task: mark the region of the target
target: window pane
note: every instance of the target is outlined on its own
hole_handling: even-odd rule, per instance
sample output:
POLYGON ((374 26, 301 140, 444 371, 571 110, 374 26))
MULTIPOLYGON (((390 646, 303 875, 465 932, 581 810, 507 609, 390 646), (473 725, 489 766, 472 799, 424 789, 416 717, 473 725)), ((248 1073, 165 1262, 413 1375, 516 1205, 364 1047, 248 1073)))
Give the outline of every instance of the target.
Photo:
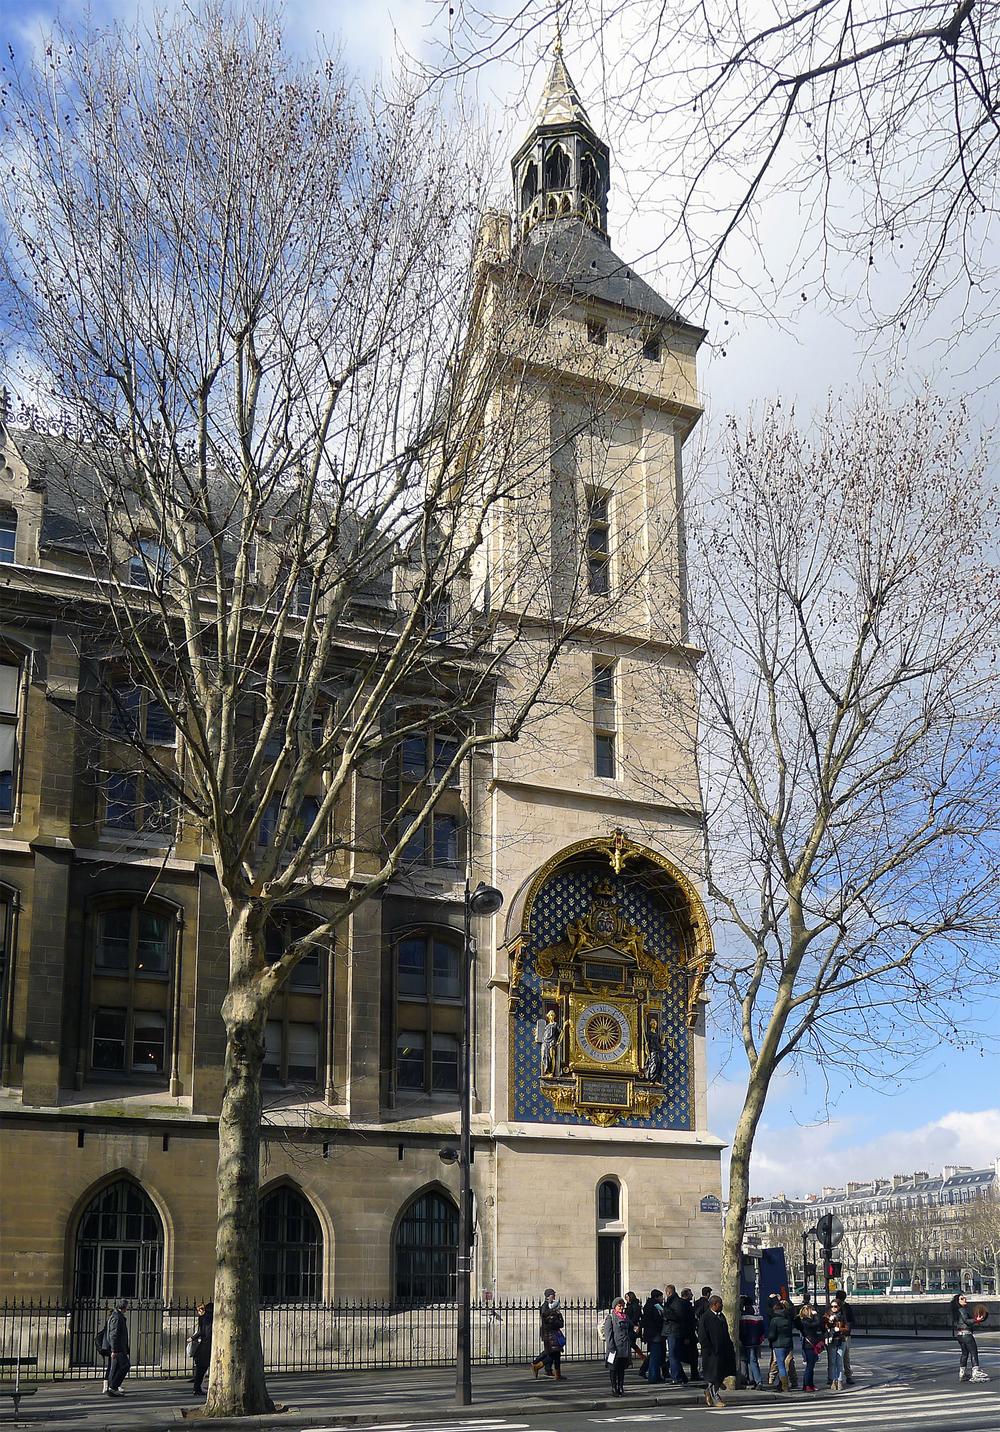
POLYGON ((145 797, 142 826, 144 830, 154 833, 172 834, 176 827, 176 813, 173 793, 166 784, 147 775, 144 784, 145 797))
POLYGON ((140 910, 138 917, 138 937, 136 957, 136 970, 148 973, 166 973, 169 959, 169 923, 167 917, 140 910))
POLYGON ((116 734, 132 737, 136 734, 138 727, 138 717, 141 699, 141 692, 135 686, 124 686, 117 689, 111 696, 110 730, 116 734))
POLYGON ((0 724, 0 813, 11 814, 13 809, 14 773, 16 761, 16 732, 13 724, 0 724))
POLYGON ((170 715, 164 706, 158 700, 150 699, 147 704, 146 711, 145 732, 147 740, 152 743, 174 745, 176 737, 175 725, 170 715))
POLYGON ((125 1057, 126 1011, 117 1009, 97 1009, 94 1016, 93 1033, 92 1066, 95 1070, 124 1071, 125 1057))
POLYGON ((6 513, 0 515, 0 563, 13 563, 15 559, 15 550, 17 519, 15 515, 6 513))
POLYGON ((402 852, 402 858, 405 862, 422 865, 426 863, 427 853, 427 847, 426 826, 410 824, 402 852))
POLYGON ((588 586, 591 593, 597 595, 609 595, 609 564, 604 558, 593 558, 588 563, 588 586))
POLYGON ((434 845, 433 860, 434 866, 448 868, 458 868, 458 822, 456 817, 444 814, 436 814, 433 818, 434 845))
POLYGON ((457 1091, 459 1086, 459 1041, 457 1037, 445 1034, 434 1034, 432 1044, 432 1089, 436 1091, 457 1091))
POLYGON ((265 1047, 264 1062, 262 1068, 262 1077, 279 1081, 282 1077, 281 1060, 282 1038, 282 1027, 280 1021, 268 1021, 265 1027, 265 1047))
POLYGON ((620 1193, 619 1186, 612 1180, 605 1180, 600 1184, 598 1202, 598 1215, 601 1219, 616 1220, 620 1215, 620 1193))
POLYGON ((588 534, 588 548, 593 555, 606 555, 608 551, 608 529, 603 524, 589 527, 588 534))
POLYGON ((313 949, 301 957, 298 963, 293 969, 289 977, 289 984, 292 988, 304 990, 318 990, 321 984, 320 955, 318 950, 313 949))
POLYGON ((614 663, 596 663, 594 670, 593 690, 595 699, 610 702, 614 702, 614 663))
POLYGON ((136 1011, 134 1018, 134 1026, 132 1056, 132 1068, 135 1073, 144 1070, 162 1073, 164 1066, 165 1036, 166 1024, 164 1016, 154 1012, 136 1011))
POLYGON ((433 947, 433 991, 436 996, 457 997, 461 994, 460 971, 460 951, 456 945, 435 939, 433 947))
POLYGON ((397 1040, 397 1088, 423 1090, 425 1077, 425 1037, 422 1031, 407 1031, 399 1032, 397 1040))
POLYGON ((595 774, 600 777, 615 777, 615 766, 614 735, 599 733, 595 737, 595 774))
POLYGON ((589 516, 592 523, 607 524, 609 519, 609 495, 598 492, 593 492, 588 495, 587 504, 589 516))
POLYGON ((19 684, 19 667, 11 664, 0 663, 0 715, 16 715, 17 711, 19 684))
POLYGON ((102 912, 98 918, 95 958, 97 966, 101 969, 127 971, 129 967, 129 957, 131 918, 131 909, 126 907, 102 912))
POLYGON ((107 788, 107 804, 105 821, 108 826, 120 829, 134 830, 136 826, 136 776, 120 773, 113 773, 108 777, 107 788))
MULTIPOLYGON (((436 736, 434 740, 434 777, 436 782, 441 779, 450 763, 454 760, 459 744, 456 738, 436 736)), ((460 773, 457 767, 449 776, 449 785, 455 785, 459 783, 460 773)))
POLYGON ((416 734, 407 737, 402 741, 401 752, 402 771, 404 779, 412 781, 419 781, 425 776, 427 767, 427 738, 422 734, 416 734))
POLYGON ((426 941, 422 938, 410 938, 402 941, 399 946, 398 957, 398 987, 400 993, 422 995, 426 994, 426 941))
POLYGON ((317 1077, 318 1061, 319 1033, 317 1026, 312 1024, 290 1023, 288 1027, 288 1080, 315 1083, 317 1077))
POLYGON ((280 797, 274 796, 268 803, 262 815, 258 828, 258 843, 262 846, 269 846, 273 844, 275 831, 279 814, 281 801, 280 797))
POLYGON ((301 801, 296 819, 291 833, 290 844, 293 849, 301 845, 312 828, 319 811, 320 802, 316 797, 308 796, 301 801))

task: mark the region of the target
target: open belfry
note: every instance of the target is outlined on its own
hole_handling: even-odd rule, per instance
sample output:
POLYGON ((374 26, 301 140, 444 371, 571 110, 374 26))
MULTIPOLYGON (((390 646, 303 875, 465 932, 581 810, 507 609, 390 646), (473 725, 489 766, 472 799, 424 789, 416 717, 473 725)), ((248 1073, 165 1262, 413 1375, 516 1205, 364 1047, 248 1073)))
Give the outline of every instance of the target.
MULTIPOLYGON (((276 997, 266 1033, 264 1149, 261 1172, 261 1294, 265 1303, 367 1298, 445 1302, 455 1294, 459 1169, 440 1156, 457 1138, 465 876, 498 887, 506 902, 499 916, 476 921, 472 972, 473 1296, 590 1298, 719 1280, 721 1141, 707 1130, 705 996, 713 939, 699 889, 704 833, 696 765, 694 661, 686 630, 681 448, 700 417, 695 359, 703 337, 612 251, 607 231, 612 154, 592 125, 557 47, 533 124, 513 157, 514 215, 488 217, 481 238, 473 336, 507 346, 483 433, 513 409, 531 456, 521 489, 515 453, 505 502, 496 509, 468 581, 499 633, 512 624, 550 648, 552 622, 576 614, 546 697, 517 741, 479 751, 460 785, 442 795, 440 825, 381 896, 358 906, 332 951, 303 959, 276 997), (515 296, 524 325, 483 336, 515 296), (517 562, 518 581, 496 579, 517 562)), ((76 717, 88 683, 74 626, 87 554, 59 472, 70 459, 64 439, 6 423, 0 469, 0 1298, 191 1300, 210 1296, 215 1237, 216 1142, 226 1040, 219 1012, 227 982, 224 908, 214 872, 190 823, 165 842, 163 828, 129 826, 122 788, 93 789, 92 767, 107 767, 76 717)), ((433 734, 403 750, 396 782, 429 779, 439 753, 433 734)), ((176 735, 153 700, 132 712, 148 742, 168 750, 176 735)), ((313 883, 305 908, 319 915, 350 883, 335 871, 313 883)), ((368 820, 380 797, 366 775, 351 806, 368 820)), ((510 691, 530 678, 530 661, 498 672, 510 691)))

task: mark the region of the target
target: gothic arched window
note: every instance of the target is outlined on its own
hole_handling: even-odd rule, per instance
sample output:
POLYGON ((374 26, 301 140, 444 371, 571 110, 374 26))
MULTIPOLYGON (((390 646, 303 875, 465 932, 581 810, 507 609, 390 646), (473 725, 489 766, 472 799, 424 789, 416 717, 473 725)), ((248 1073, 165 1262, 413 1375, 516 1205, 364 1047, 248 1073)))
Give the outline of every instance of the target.
POLYGON ((538 178, 536 165, 532 161, 526 165, 523 173, 521 191, 521 203, 522 209, 527 208, 536 195, 538 186, 538 178))
POLYGON ((561 190, 569 188, 570 182, 570 160, 568 154, 557 142, 549 148, 545 161, 545 173, 546 189, 551 190, 561 190))
POLYGON ((85 1210, 77 1229, 75 1254, 74 1293, 76 1298, 159 1300, 162 1296, 163 1226, 156 1209, 143 1189, 128 1179, 120 1179, 104 1187, 85 1210))
POLYGON ((598 202, 600 198, 600 177, 596 161, 593 155, 589 153, 585 153, 582 158, 580 167, 581 181, 581 189, 585 195, 598 202))
POLYGON ((394 1251, 395 1271, 395 1295, 398 1300, 410 1302, 437 1302, 454 1300, 456 1291, 459 1210, 451 1199, 436 1190, 429 1190, 415 1199, 405 1211, 397 1226, 394 1251))
POLYGON ((309 1202, 293 1187, 282 1185, 265 1196, 260 1205, 260 1294, 262 1302, 314 1302, 320 1300, 322 1293, 322 1236, 318 1220, 309 1202))

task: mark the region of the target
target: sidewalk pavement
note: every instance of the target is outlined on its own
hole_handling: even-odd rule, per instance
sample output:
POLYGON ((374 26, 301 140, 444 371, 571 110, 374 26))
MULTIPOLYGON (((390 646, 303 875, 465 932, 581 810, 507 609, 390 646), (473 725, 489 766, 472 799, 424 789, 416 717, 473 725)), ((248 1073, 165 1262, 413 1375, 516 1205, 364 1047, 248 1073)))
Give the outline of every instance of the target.
MULTIPOLYGON (((40 1383, 37 1394, 24 1400, 15 1422, 10 1404, 0 1410, 1 1426, 43 1432, 110 1432, 190 1428, 205 1432, 211 1428, 283 1429, 290 1432, 326 1424, 375 1428, 402 1419, 424 1421, 430 1418, 444 1428, 455 1419, 537 1411, 631 1410, 666 1405, 693 1407, 703 1402, 703 1383, 679 1389, 663 1385, 651 1387, 632 1370, 626 1377, 626 1400, 612 1399, 605 1367, 597 1362, 568 1362, 562 1382, 532 1376, 530 1367, 521 1365, 473 1369, 473 1407, 456 1407, 454 1369, 273 1375, 267 1379, 272 1399, 287 1410, 266 1417, 207 1420, 196 1415, 203 1403, 192 1395, 190 1383, 175 1379, 152 1381, 127 1380, 123 1399, 110 1399, 102 1394, 100 1380, 40 1383)), ((747 1392, 725 1393, 732 1405, 770 1403, 770 1394, 747 1392)))

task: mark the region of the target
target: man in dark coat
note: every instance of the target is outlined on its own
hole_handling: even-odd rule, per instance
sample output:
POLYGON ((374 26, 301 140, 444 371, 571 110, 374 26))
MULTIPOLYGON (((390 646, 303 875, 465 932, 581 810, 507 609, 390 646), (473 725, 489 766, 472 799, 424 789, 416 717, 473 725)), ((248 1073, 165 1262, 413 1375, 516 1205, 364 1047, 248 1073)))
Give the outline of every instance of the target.
POLYGON ((642 1338, 646 1346, 648 1359, 646 1376, 649 1383, 657 1383, 661 1380, 664 1348, 664 1323, 663 1294, 661 1290, 653 1288, 644 1306, 642 1316, 642 1338))
POLYGON ((668 1359, 669 1383, 675 1386, 687 1385, 687 1378, 681 1366, 681 1355, 685 1315, 683 1303, 674 1285, 668 1284, 665 1290, 663 1306, 663 1327, 668 1359))
POLYGON ((116 1301, 106 1327, 105 1338, 109 1359, 106 1395, 119 1397, 125 1395, 121 1385, 130 1370, 130 1348, 128 1324, 125 1315, 129 1305, 126 1299, 116 1301))
POLYGON ((727 1377, 736 1375, 737 1365, 735 1350, 722 1309, 722 1298, 713 1295, 698 1325, 703 1374, 706 1381, 705 1402, 708 1407, 721 1407, 725 1405, 718 1392, 727 1377))
POLYGON ((682 1341, 681 1359, 689 1365, 689 1380, 699 1380, 697 1330, 697 1316, 694 1308, 693 1293, 690 1288, 683 1288, 680 1294, 683 1310, 682 1341))

